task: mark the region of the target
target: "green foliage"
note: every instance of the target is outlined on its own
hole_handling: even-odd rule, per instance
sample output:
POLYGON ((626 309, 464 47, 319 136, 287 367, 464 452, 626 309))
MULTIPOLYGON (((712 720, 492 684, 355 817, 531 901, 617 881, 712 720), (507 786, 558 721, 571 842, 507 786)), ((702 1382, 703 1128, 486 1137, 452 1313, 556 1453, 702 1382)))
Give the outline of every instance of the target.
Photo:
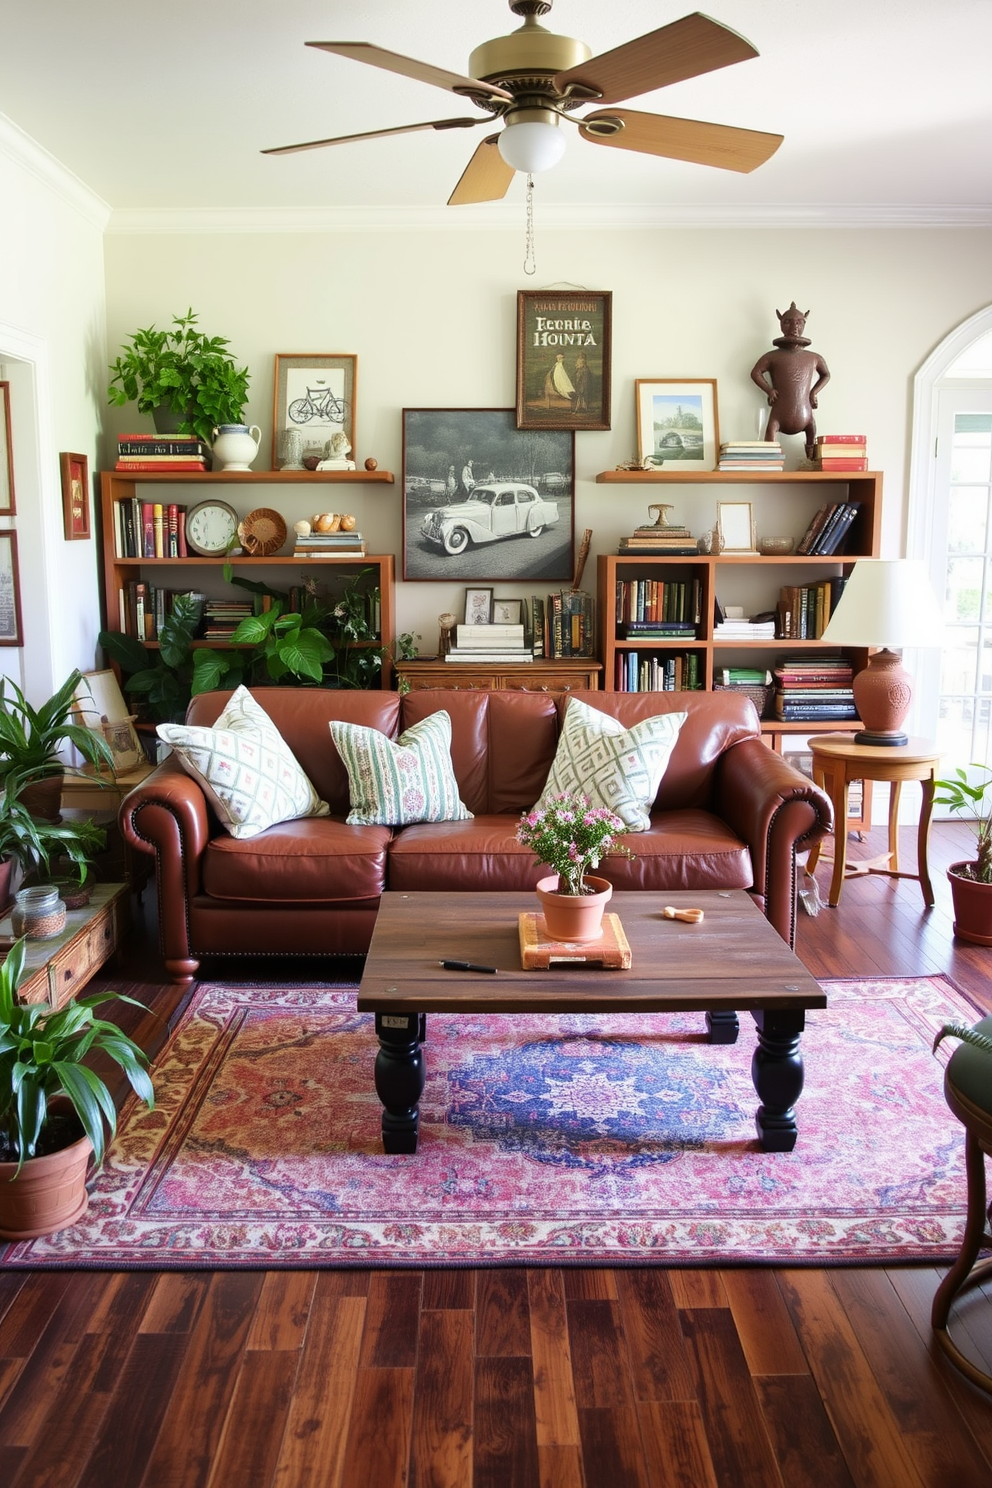
POLYGON ((80 670, 74 670, 54 695, 37 710, 29 704, 20 688, 8 677, 0 678, 0 783, 12 773, 23 774, 28 771, 35 780, 63 772, 65 765, 58 752, 60 745, 70 743, 90 764, 113 766, 113 754, 104 737, 85 726, 71 721, 76 689, 83 680, 80 670))
POLYGON ((992 1039, 978 1030, 961 1024, 949 1023, 942 1026, 936 1036, 932 1047, 934 1053, 945 1036, 956 1038, 987 1053, 992 1054, 992 1039))
POLYGON ((984 776, 979 784, 974 785, 969 782, 968 772, 962 768, 956 769, 952 778, 936 780, 935 804, 948 806, 953 812, 964 812, 971 816, 977 839, 976 859, 971 866, 971 878, 982 883, 992 883, 992 768, 975 762, 967 768, 984 776))
POLYGON ((212 651, 208 648, 194 648, 193 641, 201 619, 201 602, 189 594, 175 595, 172 609, 159 630, 159 650, 151 652, 136 638, 114 631, 100 631, 99 640, 110 659, 116 662, 125 674, 125 691, 142 702, 144 710, 154 722, 183 721, 191 696, 223 686, 236 687, 243 679, 245 660, 241 653, 212 651))
POLYGON ((247 368, 237 368, 225 337, 207 337, 194 328, 198 319, 190 307, 185 316, 173 316, 172 329, 158 331, 154 325, 133 332, 121 355, 111 364, 112 377, 107 391, 111 405, 121 406, 134 401, 142 413, 164 405, 180 416, 182 432, 194 433, 209 444, 216 424, 241 422, 250 376, 247 368))
POLYGON ((38 879, 48 875, 53 859, 66 856, 75 866, 81 882, 85 882, 93 856, 105 846, 106 832, 89 820, 51 823, 35 819, 19 797, 23 787, 37 777, 30 772, 10 773, 6 776, 0 800, 0 858, 9 858, 20 866, 25 879, 38 879))
POLYGON ((59 1094, 68 1097, 93 1148, 97 1166, 102 1162, 107 1142, 116 1132, 116 1110, 106 1083, 82 1062, 90 1053, 104 1054, 120 1066, 138 1097, 154 1109, 154 1090, 147 1071, 147 1059, 139 1047, 114 1024, 94 1017, 94 1008, 114 998, 140 1006, 134 999, 109 991, 79 998, 57 1011, 45 1004, 22 1004, 15 993, 24 973, 25 941, 16 941, 0 968, 0 1135, 17 1155, 18 1168, 35 1154, 40 1134, 48 1118, 48 1101, 59 1094))

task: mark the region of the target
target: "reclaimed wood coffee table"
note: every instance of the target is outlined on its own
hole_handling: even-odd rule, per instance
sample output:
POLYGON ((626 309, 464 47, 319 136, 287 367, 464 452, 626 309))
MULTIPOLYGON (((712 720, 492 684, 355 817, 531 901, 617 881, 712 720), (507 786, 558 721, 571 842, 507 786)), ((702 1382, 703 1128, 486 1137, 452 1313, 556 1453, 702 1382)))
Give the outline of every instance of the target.
POLYGON ((424 1043, 427 1013, 600 1013, 697 1011, 704 1014, 710 1043, 735 1043, 739 1033, 738 1011, 750 1011, 758 1032, 751 1073, 760 1102, 754 1119, 764 1151, 791 1152, 798 1136, 794 1105, 804 1086, 799 1042, 807 1009, 826 1007, 826 995, 743 890, 615 894, 608 908, 619 916, 633 955, 630 970, 606 970, 590 962, 522 970, 518 933, 519 913, 535 909, 532 893, 384 893, 359 990, 358 1009, 374 1012, 379 1048, 375 1064, 375 1086, 383 1107, 382 1136, 386 1153, 414 1153, 417 1149, 420 1101, 425 1081, 424 1043), (703 922, 693 925, 662 917, 663 906, 703 908, 703 922), (496 968, 494 973, 442 969, 442 960, 496 968))

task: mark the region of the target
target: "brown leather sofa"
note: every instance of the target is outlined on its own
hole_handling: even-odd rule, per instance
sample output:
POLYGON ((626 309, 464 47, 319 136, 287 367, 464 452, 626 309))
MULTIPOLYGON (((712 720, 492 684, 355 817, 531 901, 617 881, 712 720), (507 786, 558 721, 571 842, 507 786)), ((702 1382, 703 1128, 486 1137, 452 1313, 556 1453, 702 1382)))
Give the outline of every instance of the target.
MULTIPOLYGON (((194 977, 203 956, 329 955, 363 953, 369 945, 381 891, 411 889, 455 893, 471 890, 529 890, 544 871, 514 837, 519 816, 537 802, 552 763, 569 694, 520 691, 416 691, 408 694, 269 687, 258 697, 332 814, 284 823, 244 841, 223 831, 198 784, 170 757, 122 802, 120 823, 129 845, 156 858, 161 948, 170 977, 179 983, 194 977), (374 727, 393 737, 438 708, 447 710, 452 719, 452 759, 463 802, 474 814, 473 820, 392 828, 347 825, 348 779, 327 727, 332 718, 374 727)), ((636 857, 608 859, 604 868, 617 890, 749 888, 784 940, 795 940, 797 850, 812 846, 832 827, 831 805, 827 796, 762 742, 753 704, 732 692, 630 694, 586 691, 581 700, 630 726, 651 714, 683 710, 689 713, 658 791, 649 832, 624 837, 636 857)), ((231 694, 214 691, 193 699, 186 719, 192 724, 213 725, 231 694)))

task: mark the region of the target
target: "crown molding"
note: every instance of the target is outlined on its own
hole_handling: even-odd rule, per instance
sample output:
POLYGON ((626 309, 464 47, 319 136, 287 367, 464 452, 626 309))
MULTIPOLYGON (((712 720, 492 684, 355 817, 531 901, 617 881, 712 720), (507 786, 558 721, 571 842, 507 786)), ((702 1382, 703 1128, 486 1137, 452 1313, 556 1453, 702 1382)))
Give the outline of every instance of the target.
POLYGON ((0 152, 22 169, 39 181, 101 232, 106 230, 112 215, 111 206, 9 119, 6 115, 0 114, 0 152))
MULTIPOLYGON (((546 205, 538 207, 537 229, 548 231, 577 231, 799 229, 992 229, 992 205, 948 204, 863 205, 859 204, 761 205, 699 204, 546 205)), ((500 202, 475 206, 443 207, 361 206, 295 207, 255 209, 159 209, 123 208, 111 210, 106 232, 114 235, 303 233, 522 231, 524 204, 500 202)))

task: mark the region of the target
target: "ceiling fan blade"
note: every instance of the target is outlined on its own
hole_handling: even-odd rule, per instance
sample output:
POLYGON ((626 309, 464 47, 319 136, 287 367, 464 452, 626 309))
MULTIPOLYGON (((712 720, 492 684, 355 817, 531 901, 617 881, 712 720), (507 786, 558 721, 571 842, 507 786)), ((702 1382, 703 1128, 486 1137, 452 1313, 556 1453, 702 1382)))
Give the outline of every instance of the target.
POLYGON ((343 143, 432 129, 438 131, 449 129, 474 127, 481 123, 492 122, 485 118, 455 118, 384 129, 323 139, 281 147, 265 149, 259 153, 271 155, 283 155, 343 143))
POLYGON ((355 60, 415 79, 453 92, 467 94, 481 94, 505 101, 512 101, 512 95, 500 87, 416 60, 369 43, 357 42, 306 42, 308 46, 349 57, 355 60))
POLYGON ((738 33, 700 13, 694 13, 556 75, 553 82, 559 90, 577 92, 592 90, 589 96, 597 101, 608 102, 623 100, 757 56, 757 49, 738 33))
POLYGON ((729 126, 620 109, 594 112, 578 122, 580 132, 589 142, 745 173, 751 172, 771 157, 783 141, 784 136, 729 126), (596 123, 620 120, 624 127, 615 133, 595 133, 596 123))
POLYGON ((504 197, 515 174, 514 169, 504 161, 498 150, 498 134, 487 137, 477 148, 448 200, 448 205, 477 203, 498 200, 504 197))

